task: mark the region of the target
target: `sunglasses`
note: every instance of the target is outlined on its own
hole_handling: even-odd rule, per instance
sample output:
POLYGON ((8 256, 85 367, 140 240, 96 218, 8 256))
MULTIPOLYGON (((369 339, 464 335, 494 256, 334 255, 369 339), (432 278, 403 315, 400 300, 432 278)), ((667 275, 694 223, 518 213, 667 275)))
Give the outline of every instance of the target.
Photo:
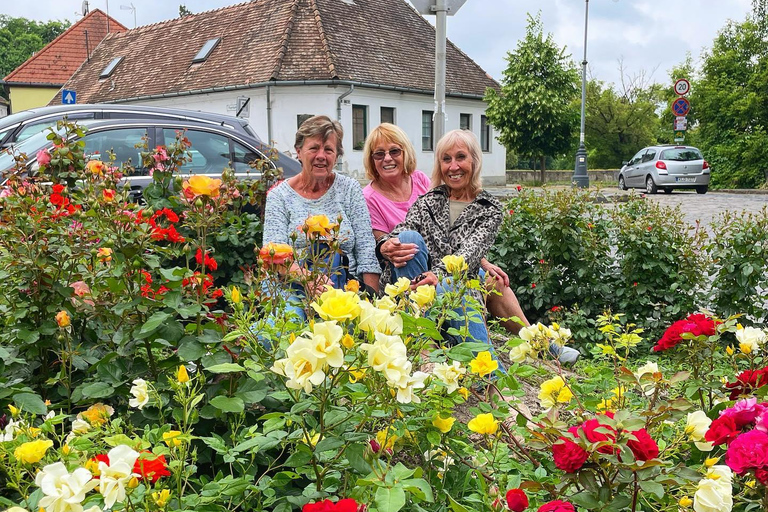
POLYGON ((380 150, 372 153, 372 158, 378 161, 384 159, 387 153, 389 154, 392 159, 396 158, 400 156, 403 152, 403 150, 399 148, 394 148, 387 151, 380 150))

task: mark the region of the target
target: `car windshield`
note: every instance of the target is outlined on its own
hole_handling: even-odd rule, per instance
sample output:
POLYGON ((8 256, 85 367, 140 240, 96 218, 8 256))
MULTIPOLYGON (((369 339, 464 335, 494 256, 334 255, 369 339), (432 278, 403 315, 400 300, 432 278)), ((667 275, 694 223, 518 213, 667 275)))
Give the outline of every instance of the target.
POLYGON ((660 160, 675 161, 690 161, 703 159, 701 153, 696 148, 676 148, 664 150, 661 154, 660 160))
POLYGON ((14 144, 7 149, 11 152, 3 151, 0 155, 0 172, 5 172, 14 166, 14 154, 25 153, 29 159, 35 158, 38 151, 51 143, 46 137, 51 133, 48 129, 44 131, 34 135, 20 143, 14 144))

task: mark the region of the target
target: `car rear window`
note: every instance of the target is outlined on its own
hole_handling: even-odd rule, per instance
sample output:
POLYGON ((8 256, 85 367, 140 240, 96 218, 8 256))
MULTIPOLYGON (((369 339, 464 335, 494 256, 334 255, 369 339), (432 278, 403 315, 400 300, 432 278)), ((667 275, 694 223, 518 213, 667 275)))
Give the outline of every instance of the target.
POLYGON ((704 159, 698 149, 692 148, 675 148, 665 150, 661 152, 660 160, 679 161, 691 161, 704 159))

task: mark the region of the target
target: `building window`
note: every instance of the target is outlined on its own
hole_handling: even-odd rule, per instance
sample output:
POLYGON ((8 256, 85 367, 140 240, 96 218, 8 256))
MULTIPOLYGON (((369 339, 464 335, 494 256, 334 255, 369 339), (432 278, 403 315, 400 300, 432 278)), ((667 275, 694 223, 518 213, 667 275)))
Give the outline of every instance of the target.
POLYGON ((471 122, 472 114, 462 113, 460 115, 460 119, 459 128, 463 130, 467 130, 471 131, 472 129, 471 122))
POLYGON ((481 150, 484 152, 490 152, 491 136, 491 128, 487 121, 487 117, 485 115, 481 115, 480 134, 480 140, 481 150))
POLYGON ((433 111, 422 111, 422 151, 433 151, 433 111))
POLYGON ((359 105, 352 105, 352 112, 353 144, 353 150, 362 150, 367 136, 367 106, 359 105))
POLYGON ((297 116, 297 129, 300 128, 303 123, 308 119, 314 116, 312 115, 314 114, 300 114, 298 115, 297 116))
POLYGON ((380 112, 380 123, 388 123, 395 124, 395 108, 391 107, 381 107, 380 112))

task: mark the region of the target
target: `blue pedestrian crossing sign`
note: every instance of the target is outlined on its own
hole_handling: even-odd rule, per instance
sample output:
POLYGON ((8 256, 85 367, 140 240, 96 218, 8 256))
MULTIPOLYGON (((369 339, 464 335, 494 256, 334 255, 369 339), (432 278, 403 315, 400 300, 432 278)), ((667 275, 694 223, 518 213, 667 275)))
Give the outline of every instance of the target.
POLYGON ((75 104, 76 102, 76 91, 72 90, 70 90, 62 89, 62 104, 75 104))

